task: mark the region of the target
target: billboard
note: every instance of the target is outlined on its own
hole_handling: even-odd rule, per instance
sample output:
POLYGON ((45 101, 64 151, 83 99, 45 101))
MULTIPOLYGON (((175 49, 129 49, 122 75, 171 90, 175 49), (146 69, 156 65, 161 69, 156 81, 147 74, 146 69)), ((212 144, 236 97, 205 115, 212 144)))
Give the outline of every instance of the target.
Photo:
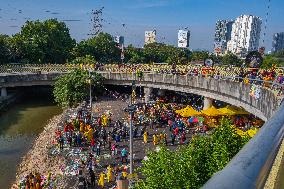
POLYGON ((124 45, 124 37, 122 36, 116 36, 115 35, 114 40, 120 47, 123 45, 124 45))
POLYGON ((189 47, 190 32, 185 30, 179 30, 178 35, 178 47, 185 48, 189 47))
POLYGON ((214 52, 217 54, 222 54, 223 44, 222 42, 215 41, 214 44, 214 52))
POLYGON ((151 30, 153 31, 145 31, 145 44, 153 43, 156 42, 156 30, 151 30))

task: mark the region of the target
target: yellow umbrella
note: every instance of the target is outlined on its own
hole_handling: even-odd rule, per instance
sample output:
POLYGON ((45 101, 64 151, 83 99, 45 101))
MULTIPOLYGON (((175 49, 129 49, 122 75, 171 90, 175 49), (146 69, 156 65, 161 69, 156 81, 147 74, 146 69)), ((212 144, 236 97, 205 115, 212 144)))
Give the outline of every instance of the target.
POLYGON ((230 105, 232 106, 227 106, 227 110, 228 109, 236 113, 234 114, 236 115, 249 115, 250 113, 238 107, 234 106, 230 105))
POLYGON ((213 106, 209 108, 205 110, 200 111, 202 112, 202 113, 208 116, 216 116, 227 115, 217 109, 213 106))
POLYGON ((188 117, 200 115, 201 113, 192 108, 191 106, 187 106, 186 108, 182 109, 182 113, 181 111, 180 114, 182 117, 188 117))
POLYGON ((221 108, 218 109, 218 110, 227 115, 236 115, 236 112, 230 109, 228 109, 228 105, 227 107, 221 108))

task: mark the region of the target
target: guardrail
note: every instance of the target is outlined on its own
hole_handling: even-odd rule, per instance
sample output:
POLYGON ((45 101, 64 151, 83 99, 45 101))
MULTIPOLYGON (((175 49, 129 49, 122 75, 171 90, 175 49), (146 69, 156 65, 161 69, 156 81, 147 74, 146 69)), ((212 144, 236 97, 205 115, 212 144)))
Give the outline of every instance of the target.
POLYGON ((214 174, 212 178, 201 188, 206 189, 248 189, 263 188, 272 166, 284 136, 284 103, 282 103, 280 107, 276 113, 266 122, 260 130, 240 151, 229 163, 224 169, 214 174))

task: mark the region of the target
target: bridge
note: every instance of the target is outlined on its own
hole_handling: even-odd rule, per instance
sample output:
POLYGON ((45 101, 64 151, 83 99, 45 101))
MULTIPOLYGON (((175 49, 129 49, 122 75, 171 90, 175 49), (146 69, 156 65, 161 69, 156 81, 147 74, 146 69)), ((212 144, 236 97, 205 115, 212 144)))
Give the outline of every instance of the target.
MULTIPOLYGON (((284 121, 284 104, 280 105, 282 98, 277 97, 273 91, 267 88, 261 88, 260 94, 260 98, 256 99, 250 96, 250 85, 246 84, 242 82, 238 82, 229 77, 224 77, 216 79, 209 77, 203 76, 181 75, 145 73, 142 79, 137 77, 135 73, 100 72, 105 79, 105 84, 122 85, 131 85, 133 80, 138 81, 139 85, 143 86, 146 98, 149 96, 153 88, 164 90, 170 90, 196 94, 205 97, 205 101, 209 104, 212 99, 220 100, 241 107, 267 122, 265 124, 259 132, 230 162, 225 168, 213 176, 203 188, 225 188, 262 188, 265 183, 273 164, 284 135, 284 129, 283 125, 284 121)), ((42 85, 52 85, 58 76, 67 72, 69 70, 61 72, 44 72, 30 73, 26 72, 22 73, 1 73, 0 78, 1 95, 7 95, 6 87, 42 85)))
MULTIPOLYGON (((280 99, 269 89, 262 88, 260 98, 256 99, 250 96, 250 86, 242 82, 236 82, 225 78, 217 80, 209 77, 185 75, 161 74, 148 73, 140 80, 135 74, 131 73, 98 72, 105 78, 105 84, 122 85, 131 85, 133 80, 138 81, 140 85, 144 87, 145 96, 149 97, 153 88, 164 90, 169 90, 190 93, 203 96, 205 97, 206 107, 210 106, 212 103, 212 99, 218 100, 241 107, 265 121, 270 118, 277 109, 280 102, 280 99)), ((8 74, 0 76, 0 84, 2 96, 7 94, 6 89, 8 87, 28 86, 45 85, 52 85, 57 77, 63 73, 42 73, 38 74, 30 73, 25 74, 8 74)))

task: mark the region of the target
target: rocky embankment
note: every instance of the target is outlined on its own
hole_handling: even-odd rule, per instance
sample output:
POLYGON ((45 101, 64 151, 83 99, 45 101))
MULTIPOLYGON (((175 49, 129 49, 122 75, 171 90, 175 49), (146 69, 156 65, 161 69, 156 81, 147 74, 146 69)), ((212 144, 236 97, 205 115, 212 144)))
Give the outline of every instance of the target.
MULTIPOLYGON (((60 168, 64 163, 64 156, 52 156, 51 158, 50 149, 52 148, 55 136, 55 132, 58 127, 58 124, 62 123, 63 117, 66 113, 62 113, 62 114, 55 116, 51 119, 50 119, 48 124, 44 128, 43 132, 37 137, 32 147, 27 154, 23 157, 22 161, 18 167, 16 178, 16 182, 17 183, 26 176, 32 172, 37 172, 43 175, 47 175, 50 171, 53 175, 57 175, 61 173, 60 168)), ((62 186, 64 185, 63 180, 60 179, 61 183, 58 184, 62 186)), ((18 188, 17 184, 13 184, 12 188, 18 188)), ((60 188, 62 187, 57 187, 60 188)))

